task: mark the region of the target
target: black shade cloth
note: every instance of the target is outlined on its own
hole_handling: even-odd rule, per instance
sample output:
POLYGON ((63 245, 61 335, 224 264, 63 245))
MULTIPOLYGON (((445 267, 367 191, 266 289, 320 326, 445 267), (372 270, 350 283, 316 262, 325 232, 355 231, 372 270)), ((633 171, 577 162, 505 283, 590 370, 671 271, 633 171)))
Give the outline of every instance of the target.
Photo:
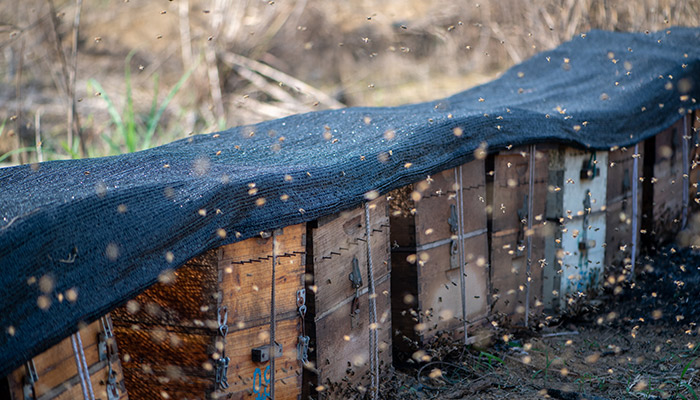
POLYGON ((252 126, 234 128, 215 134, 199 135, 137 153, 102 158, 51 162, 0 169, 0 377, 76 330, 79 321, 90 322, 152 285, 163 271, 177 267, 208 249, 251 237, 268 230, 316 219, 362 203, 368 192, 384 193, 471 160, 476 149, 487 143, 489 151, 533 143, 562 143, 595 150, 630 145, 656 134, 680 118, 685 111, 697 108, 700 97, 700 28, 672 28, 666 31, 634 34, 592 31, 512 68, 499 79, 445 99, 393 108, 354 108, 297 115, 252 126))

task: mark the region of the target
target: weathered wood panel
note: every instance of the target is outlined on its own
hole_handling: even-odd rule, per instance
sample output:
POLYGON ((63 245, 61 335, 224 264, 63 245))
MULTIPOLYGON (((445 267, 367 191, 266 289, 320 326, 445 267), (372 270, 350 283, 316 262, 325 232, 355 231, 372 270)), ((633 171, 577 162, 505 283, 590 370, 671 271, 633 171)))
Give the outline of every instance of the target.
MULTIPOLYGON (((83 398, 81 384, 71 338, 67 338, 32 359, 38 378, 30 392, 38 400, 59 399, 63 400, 83 398)), ((100 360, 99 345, 99 338, 103 331, 100 319, 79 330, 86 362, 90 374, 89 378, 92 384, 93 392, 97 398, 107 399, 110 365, 114 384, 118 392, 120 400, 124 400, 128 398, 124 385, 121 365, 116 352, 107 358, 100 360)), ((24 399, 24 386, 27 381, 28 370, 26 365, 17 369, 8 376, 10 391, 14 399, 24 399)), ((115 349, 112 337, 106 341, 115 349)), ((110 319, 108 314, 105 318, 110 319)))
POLYGON ((467 320, 472 323, 488 315, 488 288, 489 282, 486 213, 485 173, 483 160, 476 160, 459 167, 461 174, 461 187, 455 169, 446 170, 428 177, 423 181, 402 188, 391 193, 391 233, 393 273, 392 278, 392 317, 395 329, 399 334, 395 336, 395 354, 398 359, 407 359, 415 349, 422 346, 442 332, 463 338, 462 300, 458 251, 460 234, 457 219, 460 207, 457 203, 457 194, 460 189, 464 219, 461 235, 465 250, 465 289, 467 320))
MULTIPOLYGON (((638 184, 637 213, 637 229, 641 230, 642 212, 642 186, 639 178, 643 177, 644 147, 643 143, 638 146, 639 151, 636 155, 633 147, 617 149, 609 152, 606 211, 605 267, 612 273, 619 272, 619 267, 629 265, 632 248, 632 221, 633 211, 632 184, 638 184), (638 174, 636 182, 633 175, 635 156, 638 160, 638 174)), ((637 236, 637 255, 640 251, 639 240, 640 235, 638 231, 637 236)))
MULTIPOLYGON (((313 368, 304 369, 304 385, 305 395, 336 398, 341 398, 368 385, 369 335, 367 257, 365 217, 364 207, 360 207, 321 219, 309 225, 307 247, 307 279, 311 279, 307 291, 309 310, 306 321, 306 330, 311 339, 311 359, 313 368), (361 278, 361 285, 356 289, 349 277, 356 265, 361 278), (356 308, 352 309, 357 295, 356 308)), ((370 217, 372 260, 374 273, 379 343, 384 350, 379 353, 379 362, 383 365, 391 365, 391 337, 390 282, 391 266, 390 253, 388 203, 384 196, 369 202, 370 217)))
MULTIPOLYGON (((529 153, 527 148, 520 148, 494 155, 494 165, 491 224, 491 278, 493 307, 494 311, 508 315, 513 319, 520 319, 524 314, 526 305, 525 299, 527 280, 527 223, 529 184, 529 153)), ((530 309, 535 314, 542 303, 542 262, 545 258, 544 239, 545 209, 548 180, 548 152, 536 151, 534 173, 533 220, 530 287, 530 309)))
POLYGON ((648 217, 650 230, 647 234, 652 236, 658 245, 673 239, 681 227, 681 216, 683 205, 683 154, 682 150, 683 130, 683 118, 671 127, 655 137, 655 156, 652 176, 644 176, 645 180, 649 180, 653 189, 653 201, 651 213, 648 217))

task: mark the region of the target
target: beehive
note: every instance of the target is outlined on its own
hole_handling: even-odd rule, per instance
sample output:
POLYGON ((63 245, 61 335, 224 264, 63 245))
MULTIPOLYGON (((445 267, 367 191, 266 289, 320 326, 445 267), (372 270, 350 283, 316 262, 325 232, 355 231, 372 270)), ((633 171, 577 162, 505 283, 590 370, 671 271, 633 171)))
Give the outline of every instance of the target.
POLYGON ((175 271, 162 275, 159 282, 114 312, 115 335, 122 350, 126 386, 135 398, 144 399, 180 398, 197 399, 221 398, 236 399, 269 394, 273 382, 276 399, 296 399, 301 389, 301 363, 298 358, 297 349, 302 325, 297 306, 297 294, 302 290, 305 260, 306 230, 303 224, 290 226, 275 232, 217 248, 191 260, 175 271), (271 323, 271 294, 273 259, 277 262, 275 269, 275 341, 282 349, 273 353, 270 347, 271 323), (274 381, 271 377, 269 357, 276 354, 274 381), (228 356, 228 369, 223 367, 228 356))
POLYGON ((11 398, 17 400, 47 400, 52 399, 63 400, 84 399, 84 394, 102 400, 127 400, 128 396, 124 386, 121 364, 118 357, 116 344, 112 335, 110 316, 109 314, 82 328, 75 334, 31 359, 22 367, 18 368, 7 377, 11 398))
POLYGON ((637 256, 640 252, 639 239, 639 229, 641 229, 642 213, 642 170, 644 163, 644 143, 640 143, 635 152, 635 147, 619 148, 610 151, 608 155, 608 173, 606 195, 606 214, 605 265, 609 272, 617 275, 621 271, 621 267, 629 266, 632 261, 631 253, 634 247, 637 256), (637 208, 634 208, 634 185, 636 185, 637 208), (635 214, 636 210, 636 225, 634 222, 635 214), (635 227, 638 232, 634 234, 635 227), (635 158, 637 165, 635 170, 635 158))
POLYGON ((681 229, 683 208, 683 186, 690 183, 685 181, 683 177, 684 169, 684 160, 683 151, 685 142, 687 151, 689 152, 689 143, 684 138, 684 124, 691 119, 681 119, 669 128, 644 142, 644 150, 645 158, 643 176, 643 203, 642 240, 647 247, 652 248, 673 239, 676 233, 681 229))
POLYGON ((392 363, 391 344, 391 308, 390 287, 391 265, 390 260, 388 203, 385 197, 379 197, 368 204, 370 235, 368 240, 365 209, 361 207, 319 219, 307 225, 307 302, 306 331, 310 338, 310 365, 304 372, 304 397, 335 398, 357 397, 370 388, 373 373, 370 368, 374 351, 370 338, 370 330, 377 332, 377 346, 376 353, 380 377, 389 372, 392 363), (370 240, 376 304, 376 327, 371 327, 369 301, 370 297, 367 246, 370 240))
POLYGON ((548 262, 543 271, 543 297, 548 308, 558 309, 564 306, 568 300, 577 297, 579 293, 591 293, 600 289, 604 274, 606 227, 605 203, 607 190, 608 152, 583 150, 566 147, 549 150, 549 180, 546 204, 546 218, 554 226, 545 243, 545 255, 548 262))
POLYGON ((400 333, 394 337, 395 354, 400 361, 409 358, 415 349, 421 347, 442 333, 461 339, 465 338, 464 328, 488 316, 488 251, 484 160, 480 159, 427 177, 419 182, 392 192, 391 208, 392 316, 395 330, 400 333), (460 241, 462 246, 460 259, 460 241))
POLYGON ((545 261, 545 235, 547 222, 545 218, 545 201, 547 196, 548 174, 548 151, 535 151, 533 178, 533 198, 529 199, 530 183, 530 147, 523 147, 500 152, 488 158, 489 169, 487 191, 490 208, 491 281, 493 310, 515 318, 512 320, 521 320, 526 310, 534 312, 542 306, 542 278, 545 261), (531 236, 530 275, 528 280, 528 236, 531 236), (531 217, 532 230, 528 231, 529 204, 532 200, 533 215, 531 217), (530 300, 526 303, 526 294, 529 290, 530 300))

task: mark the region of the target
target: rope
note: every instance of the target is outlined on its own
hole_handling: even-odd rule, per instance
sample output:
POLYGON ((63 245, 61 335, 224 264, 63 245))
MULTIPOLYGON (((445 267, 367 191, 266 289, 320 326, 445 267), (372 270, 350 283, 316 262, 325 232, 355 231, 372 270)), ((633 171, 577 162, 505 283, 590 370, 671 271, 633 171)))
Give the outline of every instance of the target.
POLYGON ((463 182, 462 167, 456 167, 455 170, 456 199, 458 206, 457 220, 458 230, 457 236, 458 244, 458 254, 460 265, 460 289, 462 312, 462 317, 464 336, 464 343, 467 344, 468 338, 468 331, 466 289, 465 268, 464 255, 465 251, 463 238, 464 232, 463 226, 464 222, 463 197, 463 182))
POLYGON ((633 167, 632 199, 632 233, 631 266, 630 275, 631 279, 634 279, 634 275, 636 262, 637 240, 638 232, 638 194, 639 172, 639 144, 635 144, 634 152, 633 167))
POLYGON ((270 398, 274 400, 275 396, 275 373, 276 343, 276 308, 275 303, 276 281, 277 249, 278 245, 277 240, 277 235, 276 230, 273 230, 272 235, 273 242, 272 257, 272 271, 271 294, 271 305, 270 328, 270 392, 269 390, 270 398))
POLYGON ((533 227, 534 197, 535 165, 536 146, 534 144, 529 146, 530 157, 529 158, 529 176, 528 199, 527 232, 526 231, 527 245, 526 274, 526 288, 525 311, 525 327, 529 326, 530 293, 531 279, 532 251, 532 231, 533 227))
POLYGON ((369 203, 364 203, 366 234, 368 282, 369 326, 369 340, 370 362, 370 398, 374 400, 378 398, 378 381, 379 373, 378 358, 377 317, 375 286, 371 247, 371 236, 370 213, 369 203))
POLYGON ((83 364, 84 372, 86 377, 88 393, 90 396, 90 400, 95 400, 95 398, 89 371, 84 352, 81 337, 79 331, 75 333, 76 340, 77 338, 78 350, 83 364))
POLYGON ((688 215, 689 182, 689 154, 688 131, 688 114, 686 113, 683 118, 682 149, 683 147, 683 185, 682 190, 683 194, 682 207, 682 218, 681 229, 685 229, 687 223, 688 215))
POLYGON ((84 371, 82 365, 77 347, 75 335, 70 336, 74 354, 75 359, 79 378, 80 378, 80 382, 83 395, 84 400, 90 400, 87 390, 87 386, 85 380, 84 371))

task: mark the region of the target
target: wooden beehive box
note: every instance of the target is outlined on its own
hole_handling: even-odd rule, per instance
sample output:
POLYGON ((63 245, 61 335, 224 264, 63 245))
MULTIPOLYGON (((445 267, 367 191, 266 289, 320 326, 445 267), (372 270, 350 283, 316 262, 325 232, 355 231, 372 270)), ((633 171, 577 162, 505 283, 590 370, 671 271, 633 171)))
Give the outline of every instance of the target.
MULTIPOLYGON (((308 308, 306 332, 310 337, 310 365, 304 372, 304 396, 340 398, 357 397, 370 383, 369 309, 367 239, 364 207, 359 207, 348 211, 322 218, 307 225, 307 302, 308 308)), ((390 287, 391 265, 390 260, 388 203, 385 197, 381 196, 368 203, 371 231, 370 238, 376 303, 379 374, 389 373, 392 362, 392 331, 390 287)))
POLYGON ((690 146, 690 171, 689 182, 690 186, 689 190, 690 200, 690 206, 693 211, 700 209, 700 110, 695 110, 687 116, 690 120, 689 126, 690 146))
POLYGON ((545 232, 548 227, 545 218, 545 201, 547 196, 548 174, 548 151, 536 151, 534 170, 532 233, 528 232, 527 226, 529 191, 529 166, 530 162, 529 147, 522 147, 492 155, 487 161, 488 169, 494 172, 487 175, 487 194, 491 208, 490 253, 492 301, 494 311, 521 319, 526 309, 527 275, 527 238, 530 234, 532 238, 530 281, 530 301, 527 305, 532 314, 542 307, 542 279, 545 254, 545 232))
POLYGON ((446 170, 431 176, 420 182, 391 192, 392 294, 392 318, 395 330, 400 333, 394 337, 395 358, 405 360, 411 357, 415 349, 422 347, 441 333, 445 333, 455 338, 465 338, 460 272, 459 239, 463 243, 465 282, 466 318, 467 324, 474 324, 488 315, 488 250, 484 159, 472 161, 457 168, 446 170), (458 218, 460 209, 457 199, 460 190, 464 217, 460 236, 458 218), (460 174, 463 180, 459 185, 460 174))
POLYGON ((640 143, 636 154, 633 146, 611 150, 608 155, 608 165, 606 213, 605 266, 611 272, 615 271, 619 272, 619 267, 630 265, 633 245, 633 184, 637 185, 637 217, 636 254, 640 253, 640 237, 639 232, 641 228, 643 199, 641 178, 643 173, 644 157, 644 143, 640 143), (637 161, 637 176, 634 175, 634 167, 635 157, 637 161))
POLYGON ((122 370, 115 341, 111 334, 109 313, 102 318, 82 328, 75 334, 33 358, 23 366, 17 369, 7 376, 12 400, 47 400, 51 399, 64 400, 83 399, 83 383, 88 394, 92 393, 96 399, 109 400, 127 400, 128 396, 124 386, 122 370), (76 356, 80 362, 85 380, 81 382, 76 356), (78 337, 82 346, 82 353, 78 337))
MULTIPOLYGON (((238 399, 261 395, 270 390, 269 373, 265 373, 270 361, 256 362, 253 358, 253 350, 266 347, 269 355, 271 312, 271 291, 273 256, 273 236, 265 235, 217 248, 193 259, 175 271, 164 274, 159 282, 114 312, 115 335, 122 351, 126 387, 135 399, 183 398, 194 399, 226 398, 238 399), (223 371, 219 366, 223 349, 230 360, 227 372, 228 389, 217 383, 217 372, 223 371), (227 329, 227 334, 222 342, 221 329, 227 329), (224 307, 228 310, 225 324, 221 323, 225 316, 224 307)), ((297 347, 302 323, 296 307, 297 292, 303 289, 306 236, 305 224, 286 227, 276 232, 276 289, 275 294, 276 342, 282 345, 282 352, 276 357, 274 386, 277 399, 297 399, 301 389, 301 364, 297 356, 297 347)))
POLYGON ((642 239, 645 245, 651 248, 673 239, 675 235, 681 228, 683 202, 683 151, 684 119, 680 119, 672 126, 652 138, 646 140, 644 147, 645 160, 644 164, 643 207, 642 239))
POLYGON ((569 299, 576 297, 578 293, 596 292, 600 289, 604 274, 606 227, 606 205, 608 151, 590 151, 564 147, 549 151, 549 180, 546 204, 546 217, 554 226, 545 243, 545 256, 548 261, 543 272, 543 296, 546 307, 556 309, 564 307, 569 299))

